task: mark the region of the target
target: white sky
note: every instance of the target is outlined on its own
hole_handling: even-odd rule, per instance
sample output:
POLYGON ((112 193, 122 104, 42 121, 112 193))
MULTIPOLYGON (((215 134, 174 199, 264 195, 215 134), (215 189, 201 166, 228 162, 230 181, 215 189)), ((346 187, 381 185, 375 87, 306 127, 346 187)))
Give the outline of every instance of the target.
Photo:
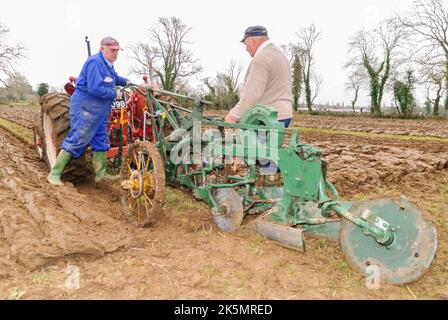
MULTIPOLYGON (((126 47, 138 41, 147 41, 147 30, 156 22, 158 17, 177 16, 192 29, 189 36, 195 57, 199 59, 203 67, 203 76, 214 76, 217 72, 224 71, 233 59, 243 67, 243 76, 250 59, 243 44, 239 42, 246 27, 258 24, 266 27, 273 42, 277 44, 286 44, 295 40, 295 33, 301 28, 313 23, 322 31, 322 40, 316 44, 315 53, 318 73, 323 76, 324 84, 322 92, 317 99, 318 102, 339 101, 349 105, 351 94, 344 91, 347 73, 343 66, 346 60, 348 39, 358 30, 374 27, 382 20, 398 12, 410 10, 412 0, 341 0, 337 1, 321 0, 306 1, 300 0, 165 0, 152 1, 118 0, 101 1, 71 0, 60 1, 44 0, 34 1, 14 0, 2 4, 0 10, 0 22, 10 29, 9 42, 13 44, 19 41, 27 47, 27 59, 21 62, 18 68, 29 80, 35 88, 38 83, 45 82, 61 88, 71 74, 77 77, 87 56, 84 38, 87 34, 91 40, 92 54, 98 50, 100 39, 109 35, 117 38, 124 48, 115 64, 119 74, 126 76, 133 62, 126 47)), ((362 104, 367 104, 368 100, 367 94, 363 93, 361 99, 362 104)), ((131 76, 131 81, 140 82, 135 76, 131 76)), ((197 80, 191 79, 192 83, 196 84, 197 80)))

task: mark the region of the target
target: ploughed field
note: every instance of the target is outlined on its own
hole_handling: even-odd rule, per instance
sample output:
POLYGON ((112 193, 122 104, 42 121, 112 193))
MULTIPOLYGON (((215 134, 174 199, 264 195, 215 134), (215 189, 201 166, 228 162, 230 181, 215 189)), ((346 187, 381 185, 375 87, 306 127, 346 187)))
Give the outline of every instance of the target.
POLYGON ((306 127, 326 129, 347 130, 358 132, 366 132, 380 134, 388 134, 416 136, 420 136, 443 137, 448 138, 448 124, 446 118, 436 119, 422 119, 408 120, 388 118, 380 119, 373 119, 369 117, 346 117, 324 116, 296 115, 295 120, 300 122, 301 126, 306 127))
POLYGON ((439 247, 435 262, 421 280, 406 286, 393 286, 382 283, 379 290, 367 290, 364 277, 354 272, 345 261, 339 245, 322 239, 307 239, 308 251, 304 253, 287 249, 252 233, 244 227, 232 234, 222 233, 214 226, 209 209, 204 203, 198 202, 188 193, 170 188, 166 190, 163 214, 157 224, 149 228, 136 228, 123 216, 118 188, 104 185, 97 190, 90 180, 76 186, 67 182, 63 188, 52 187, 46 180, 48 169, 25 139, 19 139, 13 134, 18 128, 7 124, 12 122, 29 130, 39 115, 38 106, 0 106, 0 213, 0 299, 90 299, 95 298, 128 299, 385 299, 448 298, 448 246, 446 235, 448 228, 448 120, 407 120, 298 115, 294 117, 293 127, 298 127, 301 140, 318 147, 324 160, 328 161, 328 179, 333 182, 343 199, 359 199, 378 194, 407 196, 424 211, 438 229, 439 247), (72 289, 66 284, 79 272, 79 288, 72 289))

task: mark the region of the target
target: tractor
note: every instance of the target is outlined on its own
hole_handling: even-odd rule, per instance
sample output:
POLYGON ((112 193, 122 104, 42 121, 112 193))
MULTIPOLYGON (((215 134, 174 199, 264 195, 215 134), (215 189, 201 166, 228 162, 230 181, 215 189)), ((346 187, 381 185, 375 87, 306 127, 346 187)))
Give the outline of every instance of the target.
MULTIPOLYGON (((122 156, 126 153, 129 143, 144 136, 146 140, 154 141, 152 123, 144 121, 144 111, 147 107, 145 97, 135 92, 125 92, 124 98, 116 100, 112 103, 107 128, 111 147, 107 154, 109 160, 112 164, 112 167, 119 167, 122 156)), ((65 92, 51 93, 43 96, 40 101, 41 107, 40 119, 35 124, 33 130, 35 148, 40 158, 44 160, 50 169, 54 164, 59 150, 60 145, 69 132, 70 126, 70 115, 69 111, 70 103, 70 98, 75 90, 75 77, 70 77, 68 82, 64 85, 65 92)), ((86 153, 79 158, 73 160, 63 174, 63 178, 67 181, 75 182, 84 179, 86 175, 90 175, 91 171, 85 160, 86 153)), ((145 75, 142 86, 149 85, 148 79, 145 75)))
MULTIPOLYGON (((146 121, 144 113, 147 108, 146 97, 136 91, 132 92, 126 91, 121 100, 115 100, 112 104, 107 126, 111 149, 106 153, 109 160, 112 164, 112 168, 119 168, 122 157, 126 152, 129 143, 141 138, 154 142, 152 123, 146 121)), ((34 124, 33 131, 35 149, 39 157, 44 160, 50 169, 54 165, 60 146, 70 129, 70 98, 76 89, 75 84, 76 80, 75 76, 70 76, 68 81, 64 86, 65 92, 50 93, 43 96, 40 101, 41 107, 40 119, 34 124)), ((82 180, 93 172, 86 161, 86 152, 80 158, 72 160, 64 172, 62 178, 67 181, 76 182, 82 180)), ((156 83, 152 84, 148 80, 148 76, 144 76, 142 86, 159 87, 156 83)), ((87 47, 88 57, 91 56, 90 42, 86 35, 85 40, 87 47)))

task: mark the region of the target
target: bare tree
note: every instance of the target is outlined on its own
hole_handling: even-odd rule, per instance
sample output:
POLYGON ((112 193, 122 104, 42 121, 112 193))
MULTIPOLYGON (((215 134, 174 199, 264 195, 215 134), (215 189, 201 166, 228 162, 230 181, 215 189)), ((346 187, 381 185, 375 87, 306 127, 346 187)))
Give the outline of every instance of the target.
POLYGON ((346 68, 353 67, 355 68, 364 67, 369 78, 370 93, 371 99, 371 112, 376 115, 381 115, 381 105, 386 85, 389 78, 392 66, 392 61, 397 58, 398 50, 404 40, 408 38, 403 26, 394 19, 389 19, 381 23, 379 27, 371 31, 359 31, 353 36, 348 45, 349 49, 349 59, 345 66, 346 68))
POLYGON ((313 50, 317 41, 321 40, 321 33, 314 24, 310 25, 310 26, 303 28, 297 33, 296 32, 297 39, 296 43, 290 43, 288 46, 291 58, 297 57, 300 65, 301 71, 300 87, 303 82, 303 88, 305 95, 306 104, 309 111, 311 112, 313 103, 323 84, 322 78, 315 73, 315 64, 313 50))
POLYGON ((240 78, 242 70, 241 66, 236 64, 236 62, 232 60, 229 66, 224 73, 218 73, 214 79, 205 78, 203 81, 207 89, 206 98, 211 100, 220 108, 230 109, 238 102, 239 98, 240 82, 240 78))
MULTIPOLYGON (((315 68, 314 61, 313 48, 316 42, 320 39, 321 33, 316 28, 313 23, 311 26, 301 29, 297 35, 299 38, 300 48, 301 48, 299 57, 301 58, 302 72, 302 77, 304 85, 306 104, 309 111, 312 111, 312 104, 317 95, 318 94, 313 94, 311 84, 312 79, 318 80, 315 75, 314 66, 315 68)), ((319 87, 319 83, 322 84, 321 80, 316 82, 316 87, 319 87)))
POLYGON ((310 81, 310 91, 312 94, 311 101, 310 99, 311 104, 309 105, 314 105, 315 100, 321 91, 324 83, 323 78, 318 74, 314 73, 313 75, 312 73, 312 78, 310 81))
POLYGON ((448 7, 445 0, 414 0, 413 5, 413 11, 409 13, 406 17, 398 17, 401 23, 413 32, 414 36, 419 36, 418 40, 421 44, 421 48, 431 52, 434 57, 439 60, 443 60, 445 69, 445 90, 446 94, 445 105, 445 109, 448 110, 448 7))
POLYGON ((5 88, 1 88, 3 92, 3 97, 0 97, 0 100, 3 100, 5 102, 13 102, 24 101, 28 99, 34 95, 33 89, 26 77, 20 73, 16 72, 5 81, 6 83, 5 88))
POLYGON ((159 79, 163 88, 174 92, 177 79, 183 79, 199 73, 202 69, 197 59, 194 59, 193 54, 187 47, 190 44, 187 37, 191 29, 184 24, 179 18, 175 17, 168 18, 164 17, 160 17, 157 24, 149 29, 149 37, 151 42, 156 44, 152 46, 140 43, 133 46, 132 50, 134 58, 137 62, 137 68, 133 68, 133 72, 139 74, 146 71, 150 73, 153 69, 159 79))
POLYGON ((424 84, 426 89, 426 103, 432 109, 432 113, 435 117, 439 115, 440 104, 444 93, 444 84, 445 74, 444 65, 443 61, 440 61, 429 59, 428 56, 425 58, 420 58, 415 60, 420 67, 419 72, 421 81, 420 82, 424 84), (432 98, 432 94, 436 94, 434 98, 432 98))
POLYGON ((440 78, 440 82, 428 82, 425 84, 426 94, 426 99, 425 104, 427 108, 429 113, 432 108, 432 115, 434 116, 438 116, 439 114, 440 102, 442 97, 444 93, 443 82, 443 78, 440 78), (435 98, 432 97, 432 92, 435 91, 435 98))
POLYGON ((14 76, 16 72, 14 68, 14 63, 18 60, 24 57, 24 52, 25 48, 22 44, 12 45, 8 45, 8 37, 9 29, 8 29, 0 23, 0 82, 7 86, 7 78, 15 77, 14 76))
POLYGON ((130 47, 132 54, 132 58, 136 61, 135 65, 131 67, 130 73, 135 75, 142 76, 147 75, 154 76, 155 72, 153 66, 155 64, 157 48, 152 48, 147 44, 139 42, 130 47))
POLYGON ((346 91, 354 91, 354 98, 351 100, 351 104, 353 113, 355 113, 355 107, 358 100, 360 90, 365 81, 366 76, 365 75, 362 70, 358 69, 353 70, 349 73, 348 77, 348 81, 346 83, 345 87, 346 91))

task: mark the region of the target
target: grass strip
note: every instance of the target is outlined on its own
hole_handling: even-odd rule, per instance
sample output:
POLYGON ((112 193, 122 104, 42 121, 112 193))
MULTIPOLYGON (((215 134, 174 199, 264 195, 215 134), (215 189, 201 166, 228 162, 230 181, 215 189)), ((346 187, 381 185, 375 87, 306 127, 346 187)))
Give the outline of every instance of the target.
POLYGON ((24 142, 32 146, 33 144, 33 139, 34 139, 32 130, 19 125, 6 119, 0 118, 0 126, 24 142))

